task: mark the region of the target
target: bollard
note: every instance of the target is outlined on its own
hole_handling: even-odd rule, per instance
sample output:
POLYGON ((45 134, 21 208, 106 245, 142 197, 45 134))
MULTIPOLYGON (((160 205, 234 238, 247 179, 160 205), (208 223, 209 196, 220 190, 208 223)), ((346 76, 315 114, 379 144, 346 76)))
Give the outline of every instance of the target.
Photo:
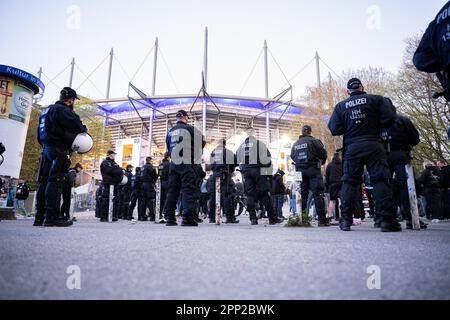
POLYGON ((216 207, 215 205, 216 211, 216 216, 215 214, 216 221, 216 225, 220 225, 221 223, 222 216, 221 213, 221 198, 220 181, 220 177, 217 177, 215 183, 216 191, 215 189, 216 199, 216 207))
POLYGON ((76 198, 75 200, 75 195, 74 188, 71 188, 71 199, 69 212, 70 220, 73 220, 74 216, 75 202, 76 198))
POLYGON ((110 185, 109 188, 109 209, 108 222, 111 223, 112 223, 113 215, 113 204, 114 190, 115 186, 114 185, 110 185))
POLYGON ((161 216, 160 212, 161 200, 161 194, 160 196, 161 190, 161 182, 159 176, 156 182, 156 197, 155 202, 156 200, 155 207, 155 223, 161 223, 161 216))
POLYGON ((417 200, 417 196, 415 184, 414 173, 413 168, 411 164, 407 164, 405 167, 408 179, 407 178, 408 189, 410 204, 410 209, 413 227, 414 230, 420 230, 420 224, 418 206, 417 200))

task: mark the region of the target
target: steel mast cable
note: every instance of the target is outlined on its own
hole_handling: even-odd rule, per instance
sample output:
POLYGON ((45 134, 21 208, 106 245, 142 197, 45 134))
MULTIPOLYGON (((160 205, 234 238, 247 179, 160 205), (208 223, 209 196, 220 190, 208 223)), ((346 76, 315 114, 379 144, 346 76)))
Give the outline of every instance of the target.
MULTIPOLYGON (((289 84, 294 80, 303 72, 308 68, 315 59, 315 57, 314 57, 304 66, 297 72, 292 76, 286 84, 289 84)), ((285 86, 281 87, 280 88, 279 90, 280 90, 285 86)))
POLYGON ((278 62, 275 58, 273 54, 269 48, 268 47, 268 51, 270 55, 274 61, 280 71, 285 79, 288 85, 292 85, 291 84, 289 80, 282 69, 278 62))
POLYGON ((261 50, 256 61, 256 62, 250 72, 250 73, 247 78, 245 82, 239 93, 239 95, 241 95, 245 89, 248 83, 256 68, 262 55, 263 51, 263 49, 261 49, 261 50))
MULTIPOLYGON (((45 73, 45 75, 49 80, 49 81, 46 85, 46 86, 51 83, 53 83, 55 86, 60 87, 53 81, 55 80, 67 70, 71 65, 71 63, 69 63, 64 69, 55 76, 53 78, 49 78, 45 73)), ((43 70, 42 73, 43 74, 44 74, 43 70)))
POLYGON ((130 81, 131 82, 133 81, 149 57, 153 51, 155 47, 154 45, 146 55, 136 71, 130 81))
POLYGON ((322 61, 327 68, 333 73, 341 80, 343 80, 343 78, 332 69, 321 57, 319 57, 320 61, 322 61))
POLYGON ((91 76, 101 67, 110 56, 110 54, 108 54, 100 63, 86 78, 77 88, 76 90, 77 90, 82 86, 84 85, 86 81, 88 81, 91 76))
POLYGON ((161 57, 169 75, 174 86, 176 91, 179 93, 180 93, 180 91, 178 87, 176 82, 175 81, 170 69, 165 58, 160 46, 159 47, 159 51, 161 55, 161 57))
MULTIPOLYGON (((78 70, 85 78, 85 80, 89 81, 92 85, 98 92, 99 93, 103 96, 105 96, 105 95, 97 86, 91 79, 87 76, 86 75, 76 63, 76 66, 78 70)), ((81 86, 87 81, 84 81, 83 84, 78 87, 77 90, 81 88, 81 86)))

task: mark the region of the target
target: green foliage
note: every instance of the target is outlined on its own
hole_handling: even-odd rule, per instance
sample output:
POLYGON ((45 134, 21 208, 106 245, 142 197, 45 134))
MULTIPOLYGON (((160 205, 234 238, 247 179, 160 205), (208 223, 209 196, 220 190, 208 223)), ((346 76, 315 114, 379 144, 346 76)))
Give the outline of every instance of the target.
POLYGON ((312 223, 311 217, 305 212, 302 213, 302 218, 301 220, 299 215, 291 215, 288 219, 287 224, 284 226, 289 227, 310 227, 312 226, 311 222, 312 223))
POLYGON ((25 146, 22 165, 20 175, 20 179, 26 180, 32 190, 36 190, 38 185, 37 178, 39 167, 41 152, 41 147, 37 141, 37 129, 40 115, 41 111, 37 108, 32 108, 25 146))

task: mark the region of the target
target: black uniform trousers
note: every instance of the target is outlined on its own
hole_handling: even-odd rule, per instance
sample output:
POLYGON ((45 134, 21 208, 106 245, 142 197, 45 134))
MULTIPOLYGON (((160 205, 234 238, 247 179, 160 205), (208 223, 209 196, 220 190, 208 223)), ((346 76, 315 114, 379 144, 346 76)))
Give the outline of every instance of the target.
POLYGON ((302 173, 301 193, 302 201, 302 212, 307 211, 307 201, 309 193, 311 190, 314 201, 316 212, 318 217, 320 221, 325 221, 326 217, 325 206, 325 196, 324 192, 325 190, 323 178, 321 171, 317 166, 311 166, 307 168, 297 168, 297 171, 302 173))
POLYGON ((136 206, 137 204, 138 210, 138 218, 142 219, 143 218, 145 213, 144 206, 142 205, 143 199, 143 194, 142 190, 138 189, 139 190, 133 190, 131 193, 130 203, 129 205, 127 218, 130 219, 133 217, 133 213, 136 206))
POLYGON ((62 196, 63 202, 61 206, 61 215, 67 218, 68 219, 70 219, 70 215, 71 197, 71 193, 72 189, 71 185, 67 182, 65 181, 62 186, 62 196))
POLYGON ((182 214, 183 218, 190 220, 195 218, 198 199, 198 181, 201 180, 199 170, 201 170, 201 165, 181 164, 177 164, 171 163, 170 165, 169 184, 166 201, 164 207, 164 218, 168 221, 176 221, 175 214, 176 205, 181 191, 182 214))
POLYGON ((343 186, 341 192, 341 212, 342 216, 341 221, 343 220, 351 224, 353 223, 353 215, 356 210, 355 206, 358 189, 361 185, 364 165, 366 165, 372 181, 374 189, 373 189, 376 211, 382 220, 392 221, 396 212, 395 205, 393 200, 391 187, 389 183, 390 174, 385 150, 382 144, 377 142, 365 142, 363 143, 354 143, 347 147, 344 156, 344 163, 343 186))
POLYGON ((160 199, 160 216, 163 217, 164 206, 167 198, 168 186, 168 180, 166 181, 161 180, 160 199))
POLYGON ((209 181, 211 182, 207 185, 209 197, 209 220, 215 220, 216 206, 216 180, 219 176, 220 180, 221 206, 223 214, 226 216, 227 220, 232 221, 234 217, 234 209, 232 187, 231 178, 229 174, 225 173, 215 172, 213 175, 214 178, 209 181))
POLYGON ((270 176, 264 175, 261 174, 261 168, 255 167, 250 167, 248 168, 242 168, 241 170, 244 180, 244 188, 247 200, 247 209, 249 213, 250 220, 257 220, 256 211, 256 202, 259 201, 260 205, 266 209, 269 219, 276 219, 277 217, 275 214, 272 202, 270 196, 271 185, 270 176))
POLYGON ((123 186, 120 191, 120 198, 119 213, 119 217, 123 219, 130 219, 129 213, 129 209, 131 197, 131 188, 128 186, 123 186))
POLYGON ((146 213, 147 208, 148 210, 150 219, 153 220, 155 219, 155 213, 156 193, 154 183, 148 182, 144 182, 143 185, 143 204, 144 216, 146 213))
MULTIPOLYGON (((109 203, 110 189, 113 185, 107 184, 103 184, 103 188, 101 197, 100 216, 102 220, 108 220, 109 212, 109 203)), ((118 185, 114 185, 114 189, 113 198, 113 218, 114 218, 118 219, 119 205, 118 189, 118 185)))
POLYGON ((68 157, 68 150, 60 147, 45 145, 42 154, 42 160, 39 176, 40 185, 38 189, 36 201, 36 221, 43 221, 44 219, 51 221, 57 219, 61 219, 61 202, 62 184, 65 174, 70 166, 70 161, 68 157))
POLYGON ((400 212, 402 216, 405 220, 411 221, 412 217, 411 216, 409 195, 407 183, 407 179, 408 179, 405 166, 407 165, 409 161, 407 152, 402 150, 397 150, 395 151, 391 151, 388 157, 388 162, 391 174, 392 177, 395 173, 395 176, 392 181, 393 193, 394 199, 396 203, 400 208, 400 212))

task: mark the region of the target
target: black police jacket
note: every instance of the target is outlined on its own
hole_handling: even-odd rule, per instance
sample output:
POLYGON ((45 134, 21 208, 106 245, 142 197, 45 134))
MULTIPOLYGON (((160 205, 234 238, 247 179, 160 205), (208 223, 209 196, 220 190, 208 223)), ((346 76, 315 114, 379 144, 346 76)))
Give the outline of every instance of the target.
POLYGON ((429 25, 413 57, 413 62, 418 70, 429 73, 436 73, 445 70, 450 73, 450 1, 448 1, 440 11, 434 20, 429 25))
POLYGON ((419 183, 425 188, 441 188, 441 173, 438 167, 432 166, 428 166, 430 167, 426 167, 418 179, 419 183))
POLYGON ((344 135, 344 148, 356 142, 365 142, 370 141, 381 142, 382 128, 386 128, 392 125, 396 118, 396 109, 393 105, 391 100, 381 96, 368 94, 364 92, 353 92, 349 98, 337 104, 328 124, 328 126, 333 136, 344 135))
POLYGON ((141 191, 142 189, 142 174, 141 172, 137 172, 136 174, 132 176, 131 181, 131 187, 132 191, 141 191))
POLYGON ((166 160, 163 160, 159 167, 159 174, 162 182, 165 182, 169 180, 170 166, 170 161, 166 160))
POLYGON ((126 176, 128 180, 126 185, 122 186, 127 189, 131 189, 132 178, 133 176, 132 172, 131 172, 127 170, 125 172, 125 176, 126 176))
POLYGON ((284 195, 286 191, 286 188, 283 182, 283 176, 280 174, 278 173, 273 176, 272 193, 274 195, 284 195))
POLYGON ((206 143, 206 142, 201 132, 193 126, 180 121, 172 128, 171 128, 166 138, 166 145, 172 160, 176 164, 202 164, 202 157, 203 149, 206 143))
POLYGON ((214 173, 219 173, 224 171, 232 174, 237 166, 237 158, 235 154, 230 150, 222 146, 219 146, 211 152, 210 158, 211 168, 214 173))
POLYGON ((340 184, 343 174, 343 168, 341 159, 333 158, 332 162, 328 164, 326 168, 325 179, 325 186, 327 190, 328 190, 330 186, 336 184, 340 184))
POLYGON ((16 193, 16 199, 19 200, 25 200, 27 199, 29 195, 30 189, 27 184, 20 184, 17 186, 16 193))
POLYGON ((248 168, 267 168, 271 167, 272 163, 271 158, 271 153, 267 147, 262 141, 258 140, 254 137, 248 137, 240 147, 237 151, 237 161, 240 166, 240 168, 244 170, 248 168))
POLYGON ((325 163, 327 159, 327 153, 322 142, 319 140, 311 136, 300 136, 298 141, 293 145, 291 152, 291 158, 295 163, 297 168, 307 168, 313 166, 318 166, 319 161, 321 165, 325 163))
POLYGON ((418 145, 420 142, 420 138, 419 133, 409 118, 399 115, 397 115, 396 119, 393 125, 388 128, 384 130, 383 135, 389 142, 391 151, 395 151, 399 150, 410 151, 412 147, 418 145))
POLYGON ((108 158, 106 158, 101 164, 100 169, 102 177, 102 183, 108 185, 113 184, 113 185, 117 184, 121 182, 123 178, 123 169, 114 161, 108 158))
POLYGON ((145 183, 154 183, 157 181, 158 175, 152 164, 147 163, 143 166, 142 171, 142 182, 145 183))
POLYGON ((38 136, 38 141, 41 146, 46 145, 56 146, 66 148, 70 148, 76 135, 87 132, 87 128, 83 124, 79 116, 69 107, 59 100, 53 105, 49 106, 47 109, 43 110, 39 120, 38 131, 37 138, 38 136))

